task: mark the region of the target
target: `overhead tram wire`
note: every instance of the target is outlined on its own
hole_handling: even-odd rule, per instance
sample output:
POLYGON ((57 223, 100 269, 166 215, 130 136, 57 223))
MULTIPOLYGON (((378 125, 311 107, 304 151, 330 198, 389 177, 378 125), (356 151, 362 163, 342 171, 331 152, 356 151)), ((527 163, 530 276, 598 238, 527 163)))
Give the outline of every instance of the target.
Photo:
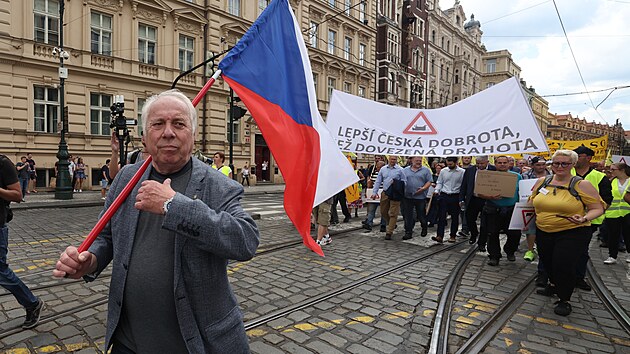
POLYGON ((484 21, 484 24, 487 24, 494 21, 505 18, 518 13, 525 11, 530 9, 547 3, 553 0, 547 0, 540 3, 530 6, 526 8, 521 9, 511 13, 509 13, 494 19, 486 21, 484 21))
POLYGON ((539 96, 541 97, 559 97, 566 96, 579 95, 591 93, 605 92, 605 91, 622 89, 629 88, 630 88, 630 85, 626 85, 622 86, 617 86, 609 88, 597 90, 579 92, 571 93, 554 94, 544 95, 539 96))
POLYGON ((585 89, 590 102, 595 111, 604 122, 608 123, 605 118, 601 115, 594 104, 590 95, 580 68, 576 58, 570 42, 558 8, 555 0, 552 0, 562 29, 565 37, 573 59, 579 74, 582 83, 585 89))

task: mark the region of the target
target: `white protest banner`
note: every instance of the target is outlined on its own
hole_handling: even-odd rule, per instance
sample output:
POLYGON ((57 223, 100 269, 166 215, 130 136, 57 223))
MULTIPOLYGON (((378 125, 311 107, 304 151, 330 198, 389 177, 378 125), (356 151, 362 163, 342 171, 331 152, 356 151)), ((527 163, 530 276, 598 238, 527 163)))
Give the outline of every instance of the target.
POLYGON ((532 189, 538 179, 534 178, 532 179, 526 179, 519 181, 519 202, 527 202, 527 201, 532 193, 532 189))
POLYGON ((526 231, 533 227, 535 223, 535 211, 533 206, 527 203, 522 203, 520 202, 515 204, 515 206, 510 222, 508 229, 513 230, 517 230, 526 231))
POLYGON ((334 90, 327 118, 327 125, 342 151, 361 153, 412 156, 448 156, 529 153, 548 150, 547 143, 536 122, 517 78, 512 78, 504 81, 461 101, 443 108, 422 110, 387 105, 334 90))
POLYGON ((619 163, 621 162, 627 164, 625 165, 630 165, 630 156, 616 155, 612 155, 612 159, 613 163, 619 163))

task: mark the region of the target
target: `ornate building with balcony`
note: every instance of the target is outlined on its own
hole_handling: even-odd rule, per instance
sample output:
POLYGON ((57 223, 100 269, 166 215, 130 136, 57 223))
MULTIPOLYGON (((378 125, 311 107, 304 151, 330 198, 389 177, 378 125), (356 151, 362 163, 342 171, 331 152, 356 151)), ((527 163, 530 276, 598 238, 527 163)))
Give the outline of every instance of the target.
POLYGON ((549 123, 547 138, 555 140, 585 140, 598 138, 608 134, 608 146, 612 154, 622 154, 626 141, 622 124, 617 120, 614 125, 592 122, 588 122, 586 118, 574 117, 570 112, 567 114, 549 114, 549 123))
POLYGON ((481 42, 482 33, 480 22, 475 20, 472 14, 470 21, 465 22, 466 16, 460 2, 456 0, 453 7, 443 11, 439 8, 439 0, 429 0, 428 37, 428 69, 426 98, 427 108, 434 108, 442 107, 464 99, 482 90, 481 83, 481 71, 482 55, 486 50, 481 42))
MULTIPOLYGON (((125 0, 6 0, 0 6, 0 76, 5 84, 0 89, 5 102, 0 109, 0 151, 15 160, 29 152, 33 153, 38 169, 38 187, 47 187, 54 170, 59 141, 60 122, 59 57, 59 15, 60 1, 65 1, 63 49, 69 54, 64 64, 69 73, 65 83, 65 103, 68 117, 66 135, 70 154, 83 157, 88 169, 90 184, 97 186, 100 179, 99 169, 110 155, 110 106, 114 95, 125 95, 125 116, 138 120, 146 98, 169 88, 180 73, 235 44, 267 6, 271 0, 125 0)), ((375 85, 375 4, 353 0, 289 0, 301 26, 311 59, 320 109, 324 116, 329 104, 329 93, 335 88, 372 99, 375 85)), ((217 151, 228 151, 229 87, 220 78, 198 106, 199 120, 196 148, 209 155, 217 151)), ((270 162, 271 180, 282 181, 264 140, 252 118, 248 115, 234 123, 234 165, 240 167, 248 160, 252 166, 260 166, 264 160, 270 162)), ((176 87, 192 98, 201 89, 211 71, 209 66, 182 78, 176 87)), ((140 124, 132 130, 133 146, 141 147, 140 124)), ((255 172, 261 179, 259 167, 255 172)))

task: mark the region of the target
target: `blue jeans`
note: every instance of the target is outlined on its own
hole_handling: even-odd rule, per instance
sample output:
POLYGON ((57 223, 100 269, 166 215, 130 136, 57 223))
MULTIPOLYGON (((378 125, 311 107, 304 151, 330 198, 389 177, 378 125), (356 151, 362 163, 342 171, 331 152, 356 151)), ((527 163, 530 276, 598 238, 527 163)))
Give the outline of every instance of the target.
POLYGON ((22 194, 22 198, 24 198, 25 197, 27 193, 28 183, 28 178, 19 178, 19 182, 21 187, 22 194))
POLYGON ((7 263, 8 243, 8 227, 5 225, 0 228, 0 285, 14 295, 19 304, 26 308, 31 308, 37 305, 38 301, 37 299, 28 288, 15 274, 9 267, 7 263))
MULTIPOLYGON (((379 208, 380 204, 379 203, 375 203, 369 202, 371 203, 366 203, 367 205, 367 215, 366 224, 370 226, 371 228, 373 225, 373 221, 375 217, 376 210, 379 208)), ((386 226, 387 224, 386 220, 382 215, 381 218, 380 225, 382 226, 386 226)))

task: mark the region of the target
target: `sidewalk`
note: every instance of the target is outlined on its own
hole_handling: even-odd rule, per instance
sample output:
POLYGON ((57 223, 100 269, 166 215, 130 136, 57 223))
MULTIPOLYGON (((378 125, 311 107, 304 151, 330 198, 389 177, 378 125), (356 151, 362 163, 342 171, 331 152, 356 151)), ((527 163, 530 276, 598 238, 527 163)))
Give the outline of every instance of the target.
MULTIPOLYGON (((67 200, 61 200, 55 199, 55 192, 43 192, 27 194, 25 198, 26 202, 18 203, 11 203, 11 208, 15 210, 26 209, 53 208, 67 208, 91 206, 100 206, 105 203, 101 198, 100 190, 84 191, 81 193, 73 193, 73 199, 67 200)), ((270 194, 283 193, 285 184, 262 184, 250 187, 244 187, 245 195, 251 195, 270 194)))

